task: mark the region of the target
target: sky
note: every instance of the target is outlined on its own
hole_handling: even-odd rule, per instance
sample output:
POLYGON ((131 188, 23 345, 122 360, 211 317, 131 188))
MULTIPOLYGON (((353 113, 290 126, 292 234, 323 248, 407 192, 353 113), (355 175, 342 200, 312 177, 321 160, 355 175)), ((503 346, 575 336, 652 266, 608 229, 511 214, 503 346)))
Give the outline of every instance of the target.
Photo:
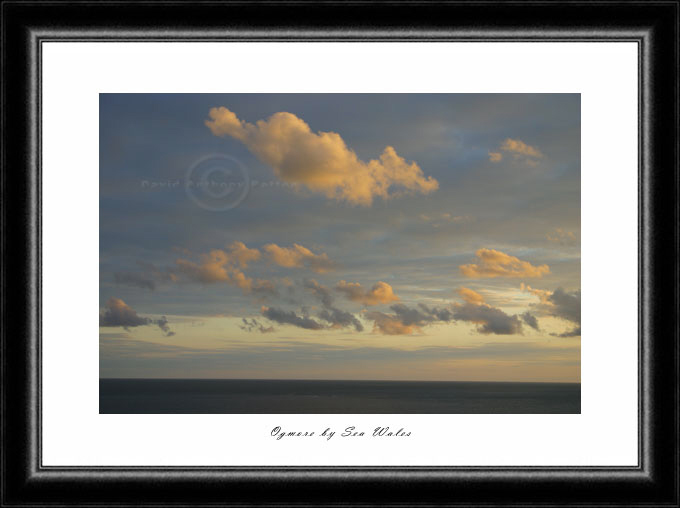
POLYGON ((100 94, 100 252, 99 329, 101 378, 158 378, 311 379, 580 382, 580 96, 576 94, 100 94))

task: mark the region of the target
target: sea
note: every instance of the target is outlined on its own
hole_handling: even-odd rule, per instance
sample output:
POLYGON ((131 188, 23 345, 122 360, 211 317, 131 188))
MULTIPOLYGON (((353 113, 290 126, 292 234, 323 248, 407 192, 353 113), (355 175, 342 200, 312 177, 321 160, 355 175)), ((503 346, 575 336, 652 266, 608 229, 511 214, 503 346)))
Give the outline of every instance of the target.
POLYGON ((581 383, 456 382, 420 381, 365 381, 193 379, 105 379, 99 381, 99 414, 579 414, 581 410, 581 383))

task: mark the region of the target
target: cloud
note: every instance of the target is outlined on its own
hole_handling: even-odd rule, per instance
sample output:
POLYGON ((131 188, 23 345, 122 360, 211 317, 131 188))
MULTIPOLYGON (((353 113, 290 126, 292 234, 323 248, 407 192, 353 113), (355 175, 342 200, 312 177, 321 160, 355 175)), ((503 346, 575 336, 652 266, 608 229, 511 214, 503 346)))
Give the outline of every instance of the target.
POLYGON ((331 328, 335 328, 354 327, 356 331, 363 331, 363 326, 359 320, 351 313, 337 308, 333 306, 333 296, 329 288, 320 284, 313 279, 303 281, 303 286, 312 292, 317 299, 321 302, 324 308, 318 315, 319 318, 329 323, 331 328))
POLYGON ((569 292, 562 288, 558 288, 552 292, 533 288, 527 285, 521 284, 521 289, 529 292, 537 296, 541 304, 534 306, 539 310, 548 315, 561 318, 576 324, 580 325, 581 319, 581 291, 579 290, 569 292))
POLYGON ((481 295, 473 290, 462 286, 457 292, 465 302, 464 304, 456 303, 453 304, 453 319, 477 324, 477 332, 485 334, 497 334, 501 335, 512 334, 522 334, 522 320, 533 328, 538 329, 538 323, 535 317, 527 312, 520 316, 507 314, 499 308, 492 307, 486 303, 481 295))
POLYGON ((266 244, 263 248, 269 259, 276 264, 283 267, 292 268, 300 268, 305 267, 317 273, 325 273, 334 269, 337 265, 331 261, 326 253, 316 254, 307 248, 297 244, 293 244, 293 247, 281 247, 275 244, 266 244))
POLYGON ((200 262, 198 263, 183 259, 177 259, 176 264, 179 270, 190 279, 197 282, 206 283, 224 282, 236 284, 244 284, 246 279, 243 273, 234 266, 234 261, 225 250, 218 249, 213 249, 209 253, 200 255, 200 262))
POLYGON ((427 325, 457 321, 470 322, 478 325, 477 329, 478 333, 505 335, 522 333, 522 320, 516 315, 510 316, 500 309, 492 307, 484 303, 478 304, 467 302, 463 304, 455 303, 448 307, 436 308, 420 303, 416 309, 402 304, 397 304, 390 307, 394 314, 371 312, 365 313, 366 317, 374 322, 374 332, 392 335, 406 335, 418 331, 427 325))
POLYGON ((431 322, 439 320, 447 321, 450 320, 450 314, 448 310, 442 309, 430 308, 423 304, 419 305, 419 309, 409 307, 402 304, 396 304, 389 307, 399 318, 403 324, 408 326, 413 325, 421 327, 431 322))
POLYGON ((547 290, 535 289, 528 285, 521 283, 520 287, 522 291, 526 291, 538 297, 540 301, 544 304, 549 303, 549 298, 552 293, 547 290))
POLYGON ((370 289, 366 290, 358 283, 351 283, 341 280, 335 287, 336 290, 344 294, 347 299, 369 306, 394 302, 400 299, 394 292, 393 288, 387 283, 380 281, 373 285, 370 289))
POLYGON ((493 278, 497 277, 516 278, 522 277, 527 278, 539 278, 546 274, 551 273, 548 265, 535 266, 528 262, 521 260, 515 257, 496 250, 483 248, 476 251, 476 255, 479 260, 478 264, 473 264, 461 265, 459 268, 463 275, 470 278, 493 278))
POLYGON ((255 292, 265 295, 271 295, 276 294, 276 288, 271 281, 259 279, 255 281, 251 278, 245 275, 242 269, 247 267, 249 263, 260 259, 261 254, 260 250, 247 248, 242 242, 233 242, 227 250, 215 249, 206 254, 201 254, 198 263, 180 258, 175 261, 178 271, 192 282, 209 284, 222 282, 239 287, 245 293, 255 292))
POLYGON ((556 228, 554 231, 550 232, 546 235, 546 238, 549 242, 565 246, 569 246, 577 244, 577 239, 574 232, 566 231, 560 228, 556 228))
POLYGON ((162 316, 160 319, 156 320, 152 320, 152 323, 157 325, 165 334, 167 336, 174 336, 175 332, 171 331, 168 325, 168 321, 166 317, 167 316, 162 316))
POLYGON ((285 112, 277 112, 267 120, 261 120, 253 124, 241 120, 231 111, 223 106, 209 110, 210 119, 204 123, 217 136, 229 136, 241 142, 263 162, 272 167, 278 178, 285 182, 304 186, 314 192, 320 193, 331 199, 364 206, 371 205, 375 197, 386 199, 396 196, 401 192, 430 193, 438 188, 438 181, 431 177, 425 177, 420 167, 414 162, 408 162, 397 154, 393 147, 387 146, 378 159, 365 162, 359 159, 354 151, 349 148, 339 134, 332 132, 313 133, 307 123, 293 114, 285 112))
POLYGON ((138 316, 137 312, 120 299, 111 297, 106 304, 106 309, 100 311, 99 322, 99 327, 122 327, 126 328, 131 327, 141 326, 149 324, 148 318, 138 316))
POLYGON ((261 312, 264 317, 272 321, 282 324, 290 324, 300 328, 314 330, 320 330, 324 328, 324 325, 306 316, 298 316, 294 311, 286 311, 279 309, 266 307, 262 307, 261 312))
POLYGON ((520 316, 523 321, 529 326, 535 330, 540 331, 537 318, 532 314, 528 311, 526 311, 520 316))
POLYGON ((350 313, 334 307, 329 307, 322 310, 318 315, 319 318, 329 323, 331 328, 338 328, 353 327, 357 332, 361 332, 364 328, 360 321, 352 314, 350 313))
POLYGON ((253 330, 257 330, 261 333, 270 333, 276 330, 272 327, 266 327, 260 323, 257 319, 254 318, 250 320, 246 318, 242 318, 242 324, 238 327, 245 331, 252 332, 253 330))
POLYGON ((373 311, 373 312, 366 313, 366 318, 374 322, 374 333, 378 332, 387 335, 409 335, 420 328, 415 325, 406 325, 395 315, 386 314, 382 312, 373 311))
POLYGON ((157 325, 168 337, 176 334, 169 329, 167 318, 164 316, 156 320, 146 317, 139 316, 136 311, 120 299, 112 297, 107 301, 105 309, 100 310, 99 317, 99 327, 122 327, 126 329, 133 327, 151 325, 157 325))
POLYGON ((569 292, 561 288, 557 288, 549 298, 550 303, 552 303, 552 314, 580 325, 581 319, 581 294, 580 290, 569 292))
POLYGON ((500 309, 492 307, 486 304, 478 305, 469 303, 463 304, 454 304, 453 311, 453 318, 456 320, 471 322, 477 324, 477 332, 484 334, 497 334, 501 335, 522 334, 522 323, 520 319, 517 315, 510 316, 500 309))
POLYGON ((318 298, 324 306, 329 307, 333 304, 333 297, 331 293, 329 288, 320 284, 314 279, 308 279, 303 282, 303 286, 314 294, 314 296, 318 298))
POLYGON ((241 268, 247 268, 248 264, 261 258, 261 254, 259 250, 252 248, 247 248, 243 242, 236 241, 231 244, 229 248, 231 258, 237 262, 241 268))
POLYGON ((513 157, 513 159, 518 160, 533 166, 537 164, 538 159, 544 158, 539 149, 529 145, 518 139, 507 138, 502 142, 497 151, 489 151, 489 161, 496 163, 502 161, 505 155, 513 157))
POLYGON ((424 304, 420 303, 418 305, 421 310, 425 313, 429 320, 434 321, 447 322, 452 321, 454 317, 450 309, 446 308, 431 308, 424 304))
POLYGON ((545 315, 556 317, 570 322, 574 324, 574 328, 566 332, 559 334, 551 334, 560 337, 566 337, 577 336, 581 334, 581 290, 567 291, 562 288, 557 288, 554 292, 532 288, 521 283, 521 289, 530 292, 539 298, 540 303, 532 306, 539 312, 545 315))
POLYGON ((512 139, 508 138, 501 144, 500 149, 504 151, 515 154, 522 155, 539 158, 543 157, 543 154, 536 148, 529 145, 518 139, 512 139))
POLYGON ((561 338, 579 336, 581 335, 581 327, 579 326, 565 332, 557 334, 554 333, 550 335, 552 335, 558 337, 563 337, 561 338))
POLYGON ((473 290, 465 287, 461 287, 456 292, 462 297, 465 302, 479 305, 484 303, 484 297, 480 294, 473 290))
POLYGON ((394 314, 389 314, 381 312, 369 312, 365 314, 368 319, 374 321, 374 327, 373 331, 388 335, 407 335, 420 330, 425 326, 437 322, 447 322, 452 320, 453 316, 449 309, 431 308, 423 304, 419 304, 418 308, 412 308, 402 304, 395 304, 390 307, 394 314))

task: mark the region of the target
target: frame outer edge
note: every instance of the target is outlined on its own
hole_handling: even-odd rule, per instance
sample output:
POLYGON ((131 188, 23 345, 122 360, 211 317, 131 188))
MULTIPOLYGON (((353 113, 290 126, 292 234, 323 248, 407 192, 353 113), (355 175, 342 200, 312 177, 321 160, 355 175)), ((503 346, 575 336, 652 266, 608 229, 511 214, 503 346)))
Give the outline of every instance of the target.
MULTIPOLYGON (((7 228, 2 233, 3 280, 2 318, 19 319, 10 313, 20 311, 20 304, 8 305, 6 283, 24 277, 26 288, 25 310, 30 317, 24 324, 29 342, 25 347, 25 358, 28 371, 24 373, 28 390, 24 397, 27 428, 13 438, 24 442, 23 484, 20 489, 30 498, 55 481, 78 481, 92 476, 91 472, 65 469, 61 472, 42 469, 40 463, 40 427, 39 414, 33 409, 41 405, 40 396, 41 272, 41 181, 40 138, 41 113, 40 98, 41 82, 40 35, 29 27, 25 27, 25 42, 28 53, 27 64, 27 85, 23 95, 13 103, 23 104, 28 115, 25 126, 27 145, 23 155, 27 171, 25 175, 8 174, 6 160, 7 145, 6 120, 6 107, 3 112, 3 198, 9 194, 13 185, 23 178, 28 206, 21 220, 25 228, 25 237, 15 230, 14 235, 25 239, 28 252, 27 265, 39 267, 36 271, 24 273, 17 269, 15 274, 8 271, 7 228)), ((661 349, 652 349, 653 316, 643 305, 641 315, 641 339, 643 346, 640 351, 641 415, 640 424, 642 469, 636 474, 631 471, 622 475, 648 489, 658 485, 661 464, 658 460, 659 450, 654 438, 654 421, 659 414, 655 396, 655 379, 650 353, 661 349)), ((640 104, 642 112, 647 111, 647 116, 641 115, 640 127, 641 137, 641 176, 654 167, 657 147, 653 141, 658 138, 655 111, 659 107, 654 90, 661 85, 654 80, 655 53, 657 42, 653 31, 649 29, 643 38, 647 40, 642 44, 640 104)), ((660 184, 649 175, 650 179, 640 178, 640 249, 646 259, 653 259, 653 247, 663 241, 654 227, 654 205, 650 203, 653 189, 660 184)), ((677 94, 678 79, 676 67, 674 92, 675 148, 674 186, 670 191, 675 199, 673 222, 677 227, 680 214, 678 195, 680 185, 678 175, 677 144, 678 99, 677 94)), ((676 227, 672 245, 674 268, 672 279, 674 286, 674 305, 678 309, 678 255, 680 248, 678 231, 676 227)), ((3 319, 3 373, 2 402, 5 409, 7 386, 7 346, 9 337, 3 319)), ((148 480, 164 482, 181 476, 181 471, 163 470, 148 470, 148 480)), ((117 479, 107 474, 94 473, 95 481, 117 480, 138 476, 134 471, 119 471, 117 479)), ((2 506, 7 500, 7 455, 2 451, 2 506)), ((650 301, 655 291, 649 281, 641 277, 640 294, 644 300, 650 301)), ((673 322, 675 343, 674 376, 677 383, 678 347, 678 315, 676 311, 673 322)), ((16 213, 10 221, 6 204, 7 200, 3 199, 2 212, 3 225, 9 225, 11 230, 19 224, 16 213)), ((6 7, 3 3, 3 67, 5 71, 6 7)), ((677 507, 678 493, 676 479, 674 500, 656 498, 660 504, 672 503, 677 507)), ((31 503, 13 488, 14 501, 31 503)), ((529 472, 524 473, 526 479, 540 480, 541 474, 529 472)), ((278 480, 296 483, 294 472, 292 477, 285 474, 278 480)), ((184 478, 198 480, 204 475, 189 472, 184 478)), ((678 422, 677 385, 675 391, 675 424, 678 422)), ((6 82, 3 78, 3 106, 7 104, 6 82)), ((675 438, 675 471, 677 474, 677 428, 675 438)), ((7 439, 7 430, 3 414, 3 444, 7 439)), ((674 38, 674 54, 677 58, 677 23, 674 38)), ((244 473, 244 478, 249 476, 258 477, 261 473, 253 471, 244 473)), ((655 268, 640 265, 641 272, 655 268)), ((591 480, 604 479, 596 472, 591 480)), ((677 22, 678 4, 673 2, 677 22)), ((16 470, 10 477, 17 478, 16 470)), ((14 376, 19 369, 13 367, 14 376)), ((345 480, 355 476, 350 473, 345 480)), ((14 152, 22 149, 11 147, 14 152)), ((14 109, 22 109, 18 104, 14 109)), ((386 470, 384 476, 391 475, 386 470)))

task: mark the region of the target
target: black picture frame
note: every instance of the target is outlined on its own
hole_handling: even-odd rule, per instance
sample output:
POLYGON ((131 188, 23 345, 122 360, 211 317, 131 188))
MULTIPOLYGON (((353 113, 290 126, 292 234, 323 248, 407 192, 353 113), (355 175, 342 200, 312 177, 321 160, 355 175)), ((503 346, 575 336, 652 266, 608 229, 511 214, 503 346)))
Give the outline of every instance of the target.
POLYGON ((228 505, 498 505, 679 506, 678 397, 678 264, 679 260, 678 95, 678 37, 680 4, 676 1, 380 2, 140 2, 88 1, 4 1, 2 9, 2 506, 141 505, 181 506, 228 505), (636 41, 639 49, 639 240, 639 425, 640 461, 638 467, 360 467, 129 467, 43 467, 40 460, 41 330, 41 44, 46 41, 92 41, 107 41, 412 41, 584 41, 636 41))

